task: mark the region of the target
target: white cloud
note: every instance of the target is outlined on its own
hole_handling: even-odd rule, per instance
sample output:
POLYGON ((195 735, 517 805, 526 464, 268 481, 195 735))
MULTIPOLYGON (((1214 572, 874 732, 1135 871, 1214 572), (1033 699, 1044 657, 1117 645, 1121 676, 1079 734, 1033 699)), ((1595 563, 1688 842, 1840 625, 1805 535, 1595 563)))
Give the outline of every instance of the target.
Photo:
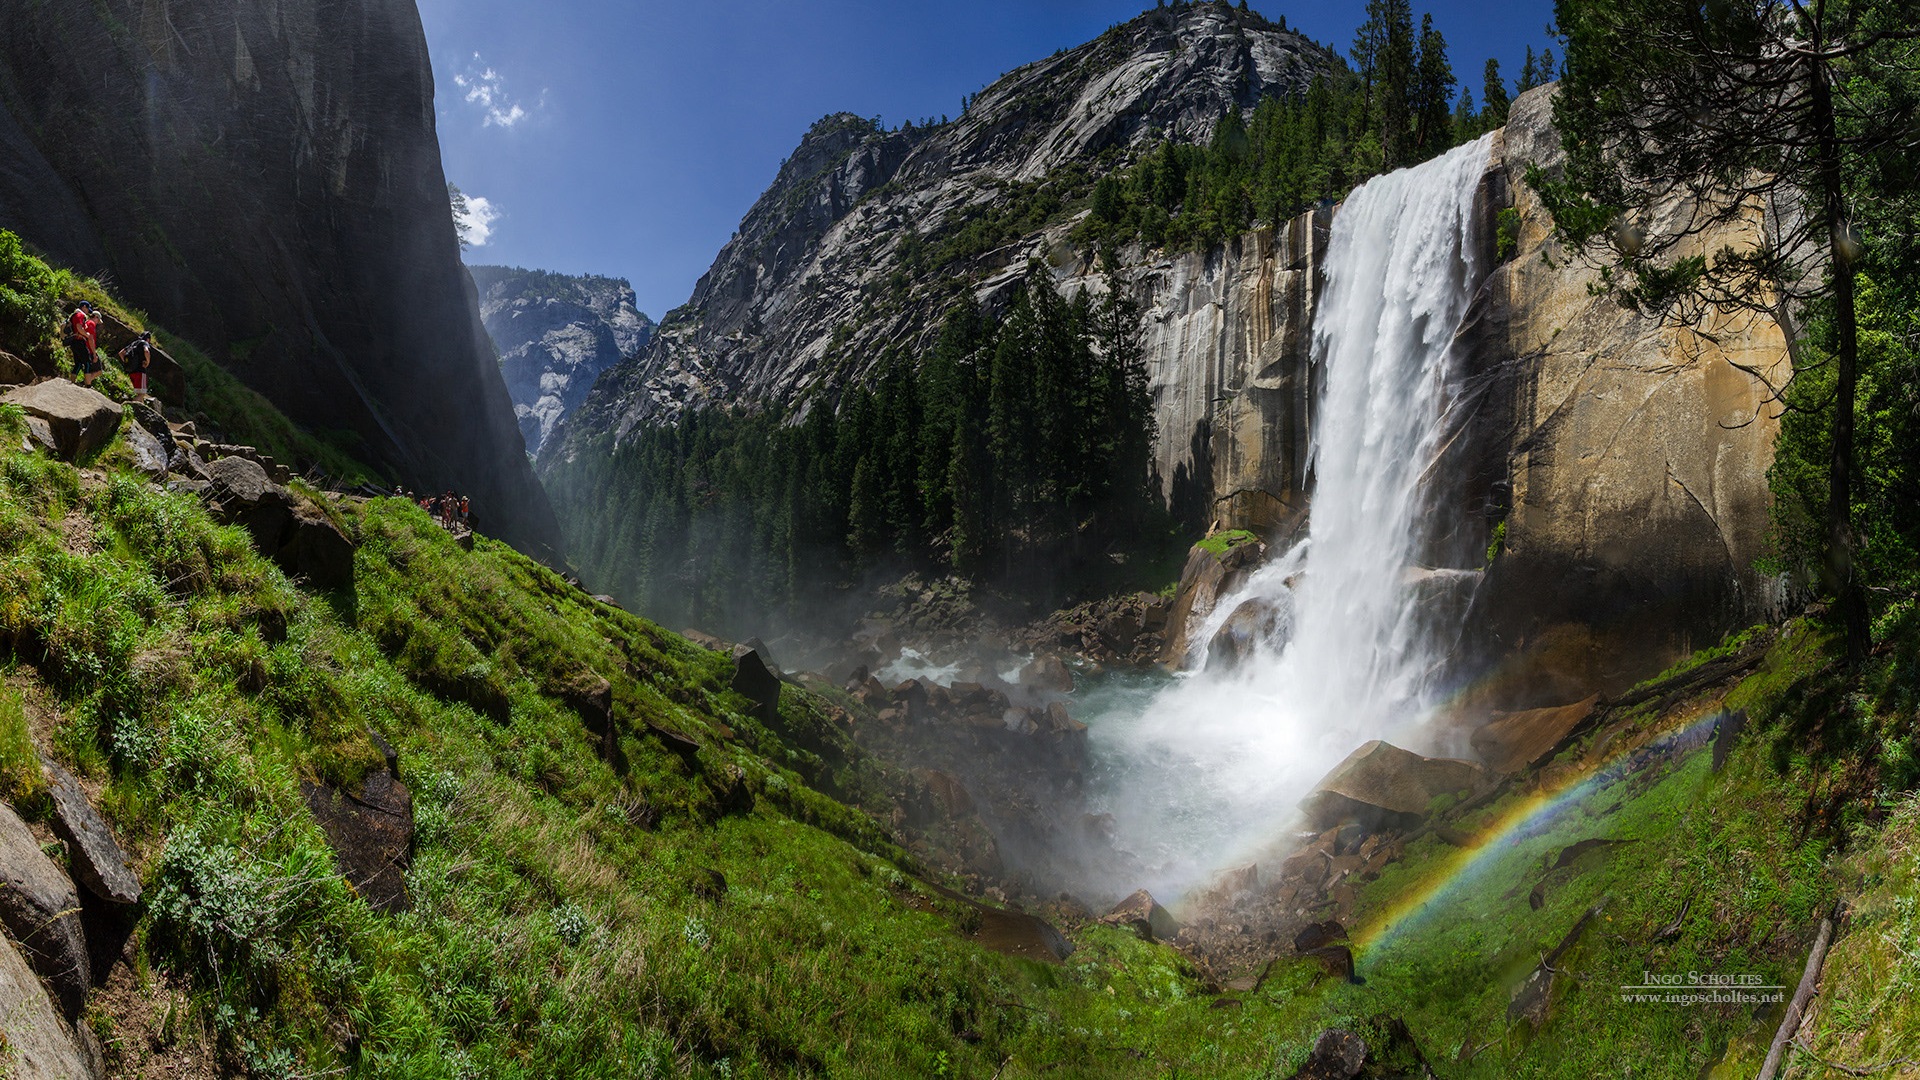
POLYGON ((513 128, 530 114, 528 110, 508 95, 501 75, 493 68, 484 64, 480 55, 476 52, 466 70, 454 76, 454 84, 463 91, 465 101, 479 109, 483 116, 483 127, 513 128))
POLYGON ((493 225, 502 215, 484 196, 465 195, 464 206, 455 206, 455 223, 458 234, 466 246, 476 248, 485 246, 490 238, 493 225))

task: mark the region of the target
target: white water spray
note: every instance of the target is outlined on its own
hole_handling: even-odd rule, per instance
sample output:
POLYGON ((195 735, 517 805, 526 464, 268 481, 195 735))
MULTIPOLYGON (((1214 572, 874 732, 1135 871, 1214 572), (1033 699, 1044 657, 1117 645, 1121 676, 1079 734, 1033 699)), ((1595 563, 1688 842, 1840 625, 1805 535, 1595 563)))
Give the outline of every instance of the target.
POLYGON ((1319 384, 1312 440, 1313 483, 1308 538, 1220 603, 1199 633, 1210 635, 1242 602, 1264 602, 1285 629, 1233 673, 1199 673, 1160 692, 1141 709, 1117 707, 1092 728, 1103 808, 1114 815, 1117 845, 1141 858, 1148 880, 1136 882, 1164 895, 1177 894, 1211 871, 1277 839, 1311 784, 1361 743, 1373 738, 1402 739, 1431 712, 1429 677, 1437 654, 1410 573, 1434 515, 1421 481, 1438 449, 1452 392, 1452 341, 1484 272, 1472 206, 1491 143, 1489 136, 1417 167, 1376 178, 1354 192, 1334 217, 1313 329, 1313 364, 1319 384))

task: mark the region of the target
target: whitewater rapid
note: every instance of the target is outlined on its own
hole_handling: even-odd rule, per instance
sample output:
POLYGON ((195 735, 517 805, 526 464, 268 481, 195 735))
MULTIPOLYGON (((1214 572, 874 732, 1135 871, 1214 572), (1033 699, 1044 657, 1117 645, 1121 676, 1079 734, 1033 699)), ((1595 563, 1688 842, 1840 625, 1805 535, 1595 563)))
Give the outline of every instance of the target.
POLYGON ((1248 858, 1283 835, 1310 786, 1356 747, 1373 738, 1412 744, 1434 707, 1432 674, 1441 650, 1432 620, 1420 610, 1416 560, 1438 514, 1421 480, 1440 445, 1458 367, 1451 344, 1487 267, 1477 232, 1474 197, 1488 160, 1490 135, 1419 166, 1378 177, 1354 191, 1334 216, 1312 331, 1312 376, 1317 382, 1312 422, 1310 514, 1306 537, 1221 601, 1195 634, 1199 649, 1240 603, 1264 603, 1281 628, 1231 673, 1198 673, 1153 692, 1136 691, 1099 703, 1100 720, 1091 727, 1096 809, 1113 815, 1115 844, 1138 858, 1156 895, 1177 895, 1220 868, 1248 858))

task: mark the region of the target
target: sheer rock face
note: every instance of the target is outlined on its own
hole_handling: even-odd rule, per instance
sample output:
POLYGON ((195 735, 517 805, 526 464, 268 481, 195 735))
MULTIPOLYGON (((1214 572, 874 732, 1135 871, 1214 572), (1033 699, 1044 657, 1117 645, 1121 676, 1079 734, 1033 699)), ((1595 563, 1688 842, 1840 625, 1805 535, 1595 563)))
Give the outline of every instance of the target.
MULTIPOLYGON (((1552 171, 1562 161, 1548 86, 1521 96, 1513 105, 1500 156, 1517 219, 1516 251, 1485 283, 1462 337, 1470 361, 1491 386, 1472 441, 1486 449, 1479 463, 1457 468, 1467 482, 1487 478, 1488 521, 1505 520, 1505 551, 1493 560, 1475 599, 1470 629, 1485 655, 1510 657, 1504 705, 1555 705, 1596 689, 1612 693, 1776 609, 1781 587, 1753 567, 1766 548, 1771 503, 1766 478, 1779 425, 1768 385, 1780 386, 1792 371, 1786 333, 1773 316, 1712 316, 1700 327, 1665 326, 1588 290, 1598 273, 1552 242, 1552 221, 1523 179, 1529 162, 1552 171)), ((1752 243, 1769 224, 1757 210, 1747 231, 1701 237, 1702 250, 1752 243)))
POLYGON ((647 345, 654 329, 653 321, 635 308, 635 295, 628 281, 594 276, 572 276, 493 266, 469 267, 478 290, 482 320, 498 352, 501 369, 529 454, 537 454, 562 418, 580 406, 601 372, 622 361, 636 357, 647 345))
MULTIPOLYGON (((887 132, 846 113, 816 123, 697 286, 689 304, 668 316, 643 356, 612 369, 542 458, 547 468, 599 434, 623 437, 635 424, 662 422, 705 404, 746 400, 795 402, 859 379, 890 344, 909 348, 928 337, 954 301, 953 280, 964 280, 989 307, 999 304, 1032 255, 1048 257, 1065 288, 1100 277, 1064 240, 1070 220, 949 267, 933 281, 914 279, 911 238, 931 239, 1009 198, 1009 186, 1041 180, 1067 165, 1087 166, 1096 175, 1114 164, 1102 154, 1133 152, 1168 136, 1202 140, 1233 105, 1250 110, 1262 96, 1301 89, 1338 62, 1324 49, 1251 13, 1209 4, 1146 13, 1084 46, 1018 69, 979 93, 964 116, 949 124, 887 132)), ((1270 237, 1240 244, 1224 277, 1217 257, 1199 256, 1124 274, 1123 281, 1156 299, 1159 315, 1179 310, 1218 324, 1217 297, 1265 294, 1225 279, 1272 274, 1291 265, 1291 247, 1270 237)), ((1153 358, 1161 385, 1197 386, 1179 367, 1219 337, 1181 318, 1167 329, 1190 350, 1153 358)), ((1168 445, 1187 445, 1192 435, 1188 403, 1173 409, 1168 445)), ((1183 451, 1162 464, 1165 477, 1192 454, 1183 451)))
POLYGON ((435 134, 431 69, 418 14, 410 0, 279 0, 270 4, 226 0, 104 0, 94 5, 52 4, 14 12, 0 41, 0 223, 82 273, 109 274, 124 297, 200 345, 305 427, 352 433, 365 455, 415 489, 467 491, 505 539, 528 551, 558 548, 558 528, 531 468, 459 255, 435 134))

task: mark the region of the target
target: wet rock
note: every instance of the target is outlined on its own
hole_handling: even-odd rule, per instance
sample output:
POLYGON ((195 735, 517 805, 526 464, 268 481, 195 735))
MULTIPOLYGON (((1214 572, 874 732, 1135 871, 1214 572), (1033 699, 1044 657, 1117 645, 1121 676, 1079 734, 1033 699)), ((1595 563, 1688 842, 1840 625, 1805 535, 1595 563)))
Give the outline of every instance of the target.
POLYGON ((369 774, 357 794, 344 791, 324 781, 302 781, 302 793, 335 853, 336 866, 349 883, 375 911, 400 912, 409 906, 404 876, 410 863, 414 818, 410 794, 405 784, 389 771, 378 770, 369 774))
POLYGON ((1327 774, 1301 804, 1313 825, 1324 830, 1353 820, 1371 829, 1412 827, 1425 817, 1429 805, 1438 797, 1472 790, 1486 773, 1474 763, 1452 759, 1427 758, 1376 739, 1363 745, 1327 774))
POLYGON ((1177 937, 1181 926, 1154 898, 1147 890, 1142 889, 1130 894, 1100 919, 1103 924, 1131 927, 1144 941, 1170 941, 1177 937))
POLYGON ((72 461, 106 445, 119 430, 123 408, 98 392, 59 377, 32 385, 15 388, 0 396, 0 404, 18 405, 31 419, 40 421, 53 452, 63 460, 72 461))
POLYGON ((1217 603, 1240 585, 1265 557, 1265 544, 1249 539, 1228 547, 1218 555, 1203 544, 1196 544, 1190 551, 1168 618, 1166 640, 1160 659, 1162 663, 1177 670, 1187 667, 1192 644, 1189 635, 1198 621, 1213 611, 1217 603))
POLYGON ((1020 669, 1017 682, 1024 688, 1063 693, 1071 693, 1074 689, 1074 682, 1071 670, 1056 656, 1041 654, 1020 669))
POLYGON ((1236 607, 1209 642, 1205 667, 1210 671, 1230 671, 1252 657, 1263 644, 1276 648, 1284 644, 1285 609, 1273 600, 1255 596, 1244 601, 1236 607))
POLYGON ((132 905, 139 903, 141 892, 139 880, 129 867, 127 855, 111 829, 91 805, 76 779, 59 763, 43 759, 42 766, 50 785, 54 809, 52 829, 67 846, 75 879, 95 896, 115 904, 132 905))
POLYGON ((1598 700, 1597 694, 1582 701, 1563 706, 1500 714, 1491 722, 1473 732, 1471 746, 1493 772, 1512 775, 1540 763, 1557 751, 1593 717, 1598 700))
POLYGON ((777 719, 781 682, 778 676, 767 664, 759 651, 742 644, 733 649, 734 673, 729 688, 751 701, 757 716, 764 721, 771 722, 777 719))
POLYGON ((0 936, 0 1032, 10 1068, 5 1072, 9 1080, 90 1080, 104 1076, 80 1043, 80 1033, 62 1019, 38 978, 13 943, 0 936))
POLYGON ((91 981, 91 967, 81 920, 79 895, 71 879, 44 853, 28 827, 11 808, 0 803, 0 919, 28 963, 48 983, 67 1017, 79 1016, 91 981))

